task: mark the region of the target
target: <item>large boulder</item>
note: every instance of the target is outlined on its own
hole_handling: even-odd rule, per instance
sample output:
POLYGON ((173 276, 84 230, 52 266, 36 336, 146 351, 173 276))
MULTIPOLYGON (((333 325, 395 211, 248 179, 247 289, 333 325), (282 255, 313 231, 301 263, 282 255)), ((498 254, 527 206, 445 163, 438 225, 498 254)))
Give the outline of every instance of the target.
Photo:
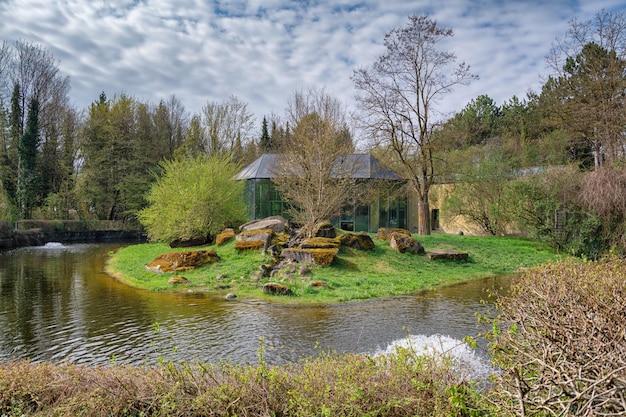
POLYGON ((265 249, 270 246, 274 231, 269 228, 264 229, 258 229, 246 230, 240 233, 236 236, 235 249, 240 250, 254 250, 262 248, 265 249))
POLYGON ((420 254, 424 254, 425 250, 423 246, 414 238, 401 233, 392 233, 390 240, 390 247, 396 250, 401 253, 420 254))
POLYGON ((160 273, 169 272, 190 270, 211 263, 217 262, 220 258, 214 250, 197 250, 195 251, 170 252, 159 255, 159 256, 145 266, 148 271, 160 273))
POLYGON ((288 221, 284 217, 280 216, 272 216, 264 219, 256 220, 251 221, 240 226, 240 232, 251 231, 265 229, 270 229, 276 233, 284 233, 288 228, 288 221))
POLYGON ((379 228, 375 236, 377 239, 389 241, 394 233, 405 235, 410 237, 411 235, 410 231, 402 228, 379 228))
POLYGON ((286 248, 282 252, 282 256, 286 259, 295 261, 299 263, 326 266, 330 265, 334 260, 339 250, 335 248, 321 249, 286 248))
POLYGON ((357 233, 347 233, 343 234, 339 237, 341 245, 354 249, 361 250, 369 250, 374 248, 374 243, 370 235, 364 232, 357 233))

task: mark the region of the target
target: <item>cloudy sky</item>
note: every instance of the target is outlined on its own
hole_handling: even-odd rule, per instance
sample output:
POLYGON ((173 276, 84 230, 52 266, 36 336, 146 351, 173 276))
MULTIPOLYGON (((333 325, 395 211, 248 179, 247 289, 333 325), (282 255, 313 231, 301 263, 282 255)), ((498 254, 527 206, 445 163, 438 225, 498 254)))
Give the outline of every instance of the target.
POLYGON ((542 75, 547 73, 544 58, 555 38, 566 31, 570 19, 588 20, 601 9, 609 11, 626 10, 622 0, 262 0, 0 0, 0 41, 24 40, 38 43, 49 50, 59 61, 61 70, 71 79, 71 99, 78 108, 85 108, 104 91, 109 97, 122 91, 143 101, 155 103, 174 94, 191 113, 199 113, 206 102, 220 102, 232 95, 247 103, 259 123, 263 115, 282 114, 289 98, 297 89, 324 88, 353 108, 354 91, 350 77, 355 69, 371 65, 382 52, 382 38, 391 29, 405 25, 410 14, 427 14, 455 32, 448 47, 481 78, 467 87, 458 87, 441 105, 443 112, 456 112, 478 95, 487 94, 500 105, 515 95, 523 99, 529 89, 539 91, 542 75))

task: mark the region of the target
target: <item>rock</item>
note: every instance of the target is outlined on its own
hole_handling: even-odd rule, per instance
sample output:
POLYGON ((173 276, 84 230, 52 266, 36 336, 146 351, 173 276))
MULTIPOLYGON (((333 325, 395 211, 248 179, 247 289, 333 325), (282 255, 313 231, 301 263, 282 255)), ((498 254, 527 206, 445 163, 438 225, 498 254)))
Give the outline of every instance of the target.
POLYGON ((274 267, 273 265, 269 264, 261 264, 259 268, 265 277, 269 277, 274 267))
POLYGON ((309 268, 308 264, 301 264, 298 270, 299 275, 303 276, 308 275, 311 271, 310 266, 309 268))
POLYGON ((145 266, 148 271, 160 273, 167 272, 190 270, 207 264, 217 262, 220 258, 214 250, 198 250, 196 251, 168 252, 159 256, 145 266))
POLYGON ((234 248, 239 251, 253 250, 257 250, 263 248, 265 244, 263 241, 259 240, 251 240, 249 241, 239 241, 235 242, 234 248))
POLYGON ((335 258, 338 252, 338 249, 311 249, 293 248, 283 249, 282 255, 286 259, 294 260, 299 263, 309 264, 313 264, 321 266, 327 266, 331 264, 335 258))
POLYGON ((423 246, 414 238, 400 233, 392 233, 390 241, 390 247, 396 250, 401 253, 420 254, 424 254, 425 250, 423 246))
POLYGON ((317 248, 319 249, 338 248, 340 245, 340 240, 335 238, 319 237, 315 237, 313 238, 309 238, 302 240, 299 246, 300 248, 307 249, 317 248))
POLYGON ((315 288, 319 288, 327 286, 326 285, 326 283, 324 281, 320 280, 313 280, 315 281, 311 281, 310 286, 315 288))
POLYGON ((225 299, 230 300, 236 299, 237 297, 236 295, 232 293, 228 293, 227 295, 226 293, 225 299))
POLYGON ((451 250, 445 251, 430 251, 427 253, 428 259, 433 260, 438 260, 442 259, 445 260, 462 261, 466 261, 468 258, 468 253, 459 251, 451 250))
POLYGON ((278 246, 273 244, 272 244, 265 250, 265 254, 268 255, 273 258, 278 258, 280 255, 280 250, 278 246))
POLYGON ((211 236, 196 236, 189 239, 182 240, 178 239, 173 241, 168 245, 172 248, 192 247, 196 246, 200 246, 209 244, 213 241, 211 236))
POLYGON ((341 245, 355 249, 360 250, 369 250, 374 248, 374 243, 371 237, 367 233, 363 232, 357 233, 347 233, 340 235, 340 239, 341 245))
POLYGON ((231 240, 235 237, 235 233, 234 229, 230 228, 226 228, 228 229, 225 229, 216 236, 215 243, 219 246, 224 244, 231 240))
POLYGON ((259 270, 252 272, 249 277, 250 280, 256 282, 260 281, 265 275, 263 271, 259 270))
POLYGON ((410 237, 411 235, 410 231, 400 228, 379 228, 375 236, 377 239, 390 241, 392 233, 396 233, 408 236, 410 237))
POLYGON ((336 237, 336 231, 334 227, 329 220, 319 222, 313 227, 312 234, 315 237, 328 238, 332 239, 336 237))
POLYGON ((264 294, 277 295, 292 295, 292 290, 288 287, 282 284, 274 282, 269 282, 263 285, 262 290, 264 294))
POLYGON ((274 233, 272 229, 266 228, 262 229, 247 230, 242 232, 236 236, 236 240, 235 247, 238 250, 254 250, 262 248, 268 248, 270 245, 272 237, 274 233))
POLYGON ((168 281, 168 285, 176 285, 187 284, 189 283, 188 279, 182 276, 172 276, 168 281))
POLYGON ((275 265, 269 274, 270 277, 290 275, 294 274, 296 272, 298 263, 291 259, 283 259, 279 264, 275 265))
POLYGON ((240 232, 257 230, 262 229, 270 229, 276 233, 281 233, 285 232, 288 222, 284 217, 280 216, 273 216, 264 219, 251 221, 240 226, 240 232))

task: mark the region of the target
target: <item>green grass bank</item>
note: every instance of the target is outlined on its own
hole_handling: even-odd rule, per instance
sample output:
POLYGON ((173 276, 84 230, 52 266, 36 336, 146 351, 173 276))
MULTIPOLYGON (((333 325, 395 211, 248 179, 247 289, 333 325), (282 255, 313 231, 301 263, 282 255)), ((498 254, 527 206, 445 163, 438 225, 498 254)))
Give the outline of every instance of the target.
POLYGON ((149 243, 127 246, 111 254, 106 267, 108 273, 127 285, 151 291, 167 291, 200 292, 222 298, 228 293, 234 294, 240 299, 261 299, 285 302, 312 303, 342 302, 392 296, 414 294, 434 288, 487 277, 516 273, 527 268, 542 264, 560 258, 552 249, 540 242, 533 240, 508 237, 468 236, 435 234, 418 238, 427 251, 444 250, 457 250, 466 252, 470 255, 467 261, 433 261, 422 255, 401 254, 390 248, 388 242, 374 238, 375 248, 366 252, 343 247, 332 264, 326 267, 312 267, 310 272, 304 275, 296 274, 290 277, 277 277, 254 280, 249 277, 270 259, 259 251, 237 252, 232 241, 222 246, 210 246, 194 249, 214 249, 222 259, 216 263, 179 274, 188 279, 188 284, 173 286, 167 283, 172 274, 159 274, 147 271, 144 266, 162 253, 183 249, 172 249, 166 244, 149 243), (293 290, 293 296, 275 296, 262 294, 262 284, 271 280, 283 283, 293 290))

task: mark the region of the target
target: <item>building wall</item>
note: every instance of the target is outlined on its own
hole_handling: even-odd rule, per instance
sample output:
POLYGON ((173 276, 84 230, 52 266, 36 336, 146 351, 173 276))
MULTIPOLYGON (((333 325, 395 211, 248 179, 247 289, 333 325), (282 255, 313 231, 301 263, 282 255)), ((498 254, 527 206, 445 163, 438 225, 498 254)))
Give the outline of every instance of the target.
MULTIPOLYGON (((461 233, 469 235, 479 235, 483 234, 479 227, 463 216, 448 216, 442 208, 444 202, 451 194, 454 189, 454 184, 436 184, 431 187, 429 194, 430 221, 432 231, 453 234, 461 233)), ((411 191, 408 198, 408 229, 413 233, 418 233, 418 199, 416 193, 411 191)))

